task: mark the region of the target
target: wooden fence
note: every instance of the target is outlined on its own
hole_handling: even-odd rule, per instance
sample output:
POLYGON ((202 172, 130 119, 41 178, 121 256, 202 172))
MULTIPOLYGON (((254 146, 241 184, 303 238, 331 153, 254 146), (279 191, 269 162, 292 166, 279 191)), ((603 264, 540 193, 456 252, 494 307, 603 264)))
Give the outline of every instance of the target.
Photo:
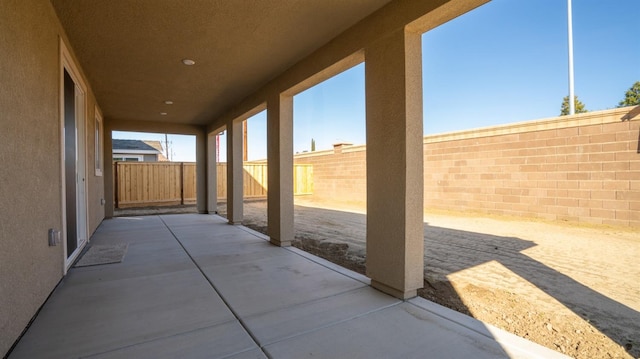
MULTIPOLYGON (((196 168, 195 163, 153 162, 114 162, 114 202, 116 208, 177 205, 182 204, 194 204, 196 200, 196 168)), ((255 163, 247 162, 244 165, 243 188, 244 198, 256 198, 267 197, 267 164, 263 162, 255 163)), ((294 167, 294 195, 304 195, 313 193, 313 165, 297 164, 294 167)), ((227 195, 226 187, 227 175, 227 163, 219 163, 217 167, 217 195, 219 200, 225 200, 227 195)))
POLYGON ((313 165, 309 164, 294 164, 293 179, 294 195, 309 195, 313 194, 314 189, 313 174, 313 165))
POLYGON ((195 163, 157 162, 114 162, 114 202, 116 208, 175 205, 184 204, 192 204, 196 202, 196 168, 195 163))
MULTIPOLYGON (((267 186, 268 180, 266 163, 262 162, 257 163, 245 162, 243 169, 243 190, 244 198, 258 198, 267 196, 267 186)), ((313 166, 306 164, 296 164, 294 167, 294 195, 307 195, 313 193, 313 166)), ((217 169, 217 191, 219 200, 225 200, 227 196, 227 167, 226 163, 219 163, 217 169)))

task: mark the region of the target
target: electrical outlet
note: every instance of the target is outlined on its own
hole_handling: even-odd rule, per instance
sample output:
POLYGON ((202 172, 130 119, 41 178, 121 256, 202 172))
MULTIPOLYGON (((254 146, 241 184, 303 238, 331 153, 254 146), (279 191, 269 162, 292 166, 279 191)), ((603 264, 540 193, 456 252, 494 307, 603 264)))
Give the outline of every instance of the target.
POLYGON ((60 242, 60 238, 61 232, 58 230, 53 229, 49 229, 48 234, 48 242, 49 246, 57 246, 60 242))

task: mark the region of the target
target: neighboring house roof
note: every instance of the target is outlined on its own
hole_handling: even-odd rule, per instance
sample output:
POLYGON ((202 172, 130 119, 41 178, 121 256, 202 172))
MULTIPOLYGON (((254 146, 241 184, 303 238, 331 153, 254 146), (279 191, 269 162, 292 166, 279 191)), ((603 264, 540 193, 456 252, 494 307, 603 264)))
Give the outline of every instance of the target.
POLYGON ((117 139, 112 139, 112 154, 150 154, 157 155, 157 161, 169 161, 163 154, 164 149, 160 141, 148 140, 139 140, 117 139))
POLYGON ((162 152, 148 144, 144 141, 140 140, 134 140, 112 139, 112 149, 114 153, 127 153, 150 154, 158 154, 162 152))

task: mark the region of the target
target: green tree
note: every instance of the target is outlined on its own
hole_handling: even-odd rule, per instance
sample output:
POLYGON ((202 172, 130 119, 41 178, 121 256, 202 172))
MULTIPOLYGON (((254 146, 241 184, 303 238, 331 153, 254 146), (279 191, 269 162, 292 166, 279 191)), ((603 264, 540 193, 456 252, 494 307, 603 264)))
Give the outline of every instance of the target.
POLYGON ((629 88, 625 94, 625 98, 619 102, 618 107, 622 107, 640 105, 640 81, 637 81, 629 88))
MULTIPOLYGON (((585 109, 585 105, 579 100, 577 96, 575 96, 574 99, 574 106, 575 112, 576 114, 589 112, 585 109)), ((563 99, 561 107, 561 111, 560 116, 569 115, 569 96, 565 96, 563 99)))
POLYGON ((315 141, 312 137, 311 144, 311 152, 314 152, 316 150, 316 146, 315 141))

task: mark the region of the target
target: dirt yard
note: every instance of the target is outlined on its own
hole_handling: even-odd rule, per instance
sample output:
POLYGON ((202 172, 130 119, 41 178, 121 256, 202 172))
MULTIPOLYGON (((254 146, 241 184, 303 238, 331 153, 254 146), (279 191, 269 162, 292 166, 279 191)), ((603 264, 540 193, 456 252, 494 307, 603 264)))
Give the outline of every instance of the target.
MULTIPOLYGON (((548 347, 576 358, 636 358, 640 357, 640 254, 640 231, 615 228, 573 226, 556 223, 473 216, 450 213, 426 213, 425 218, 425 284, 421 296, 548 347)), ((366 216, 357 208, 329 208, 317 203, 297 200, 295 210, 296 246, 358 272, 365 273, 365 244, 366 216)), ((266 201, 245 203, 245 226, 266 233, 266 201)), ((224 215, 223 205, 219 211, 224 215)))

